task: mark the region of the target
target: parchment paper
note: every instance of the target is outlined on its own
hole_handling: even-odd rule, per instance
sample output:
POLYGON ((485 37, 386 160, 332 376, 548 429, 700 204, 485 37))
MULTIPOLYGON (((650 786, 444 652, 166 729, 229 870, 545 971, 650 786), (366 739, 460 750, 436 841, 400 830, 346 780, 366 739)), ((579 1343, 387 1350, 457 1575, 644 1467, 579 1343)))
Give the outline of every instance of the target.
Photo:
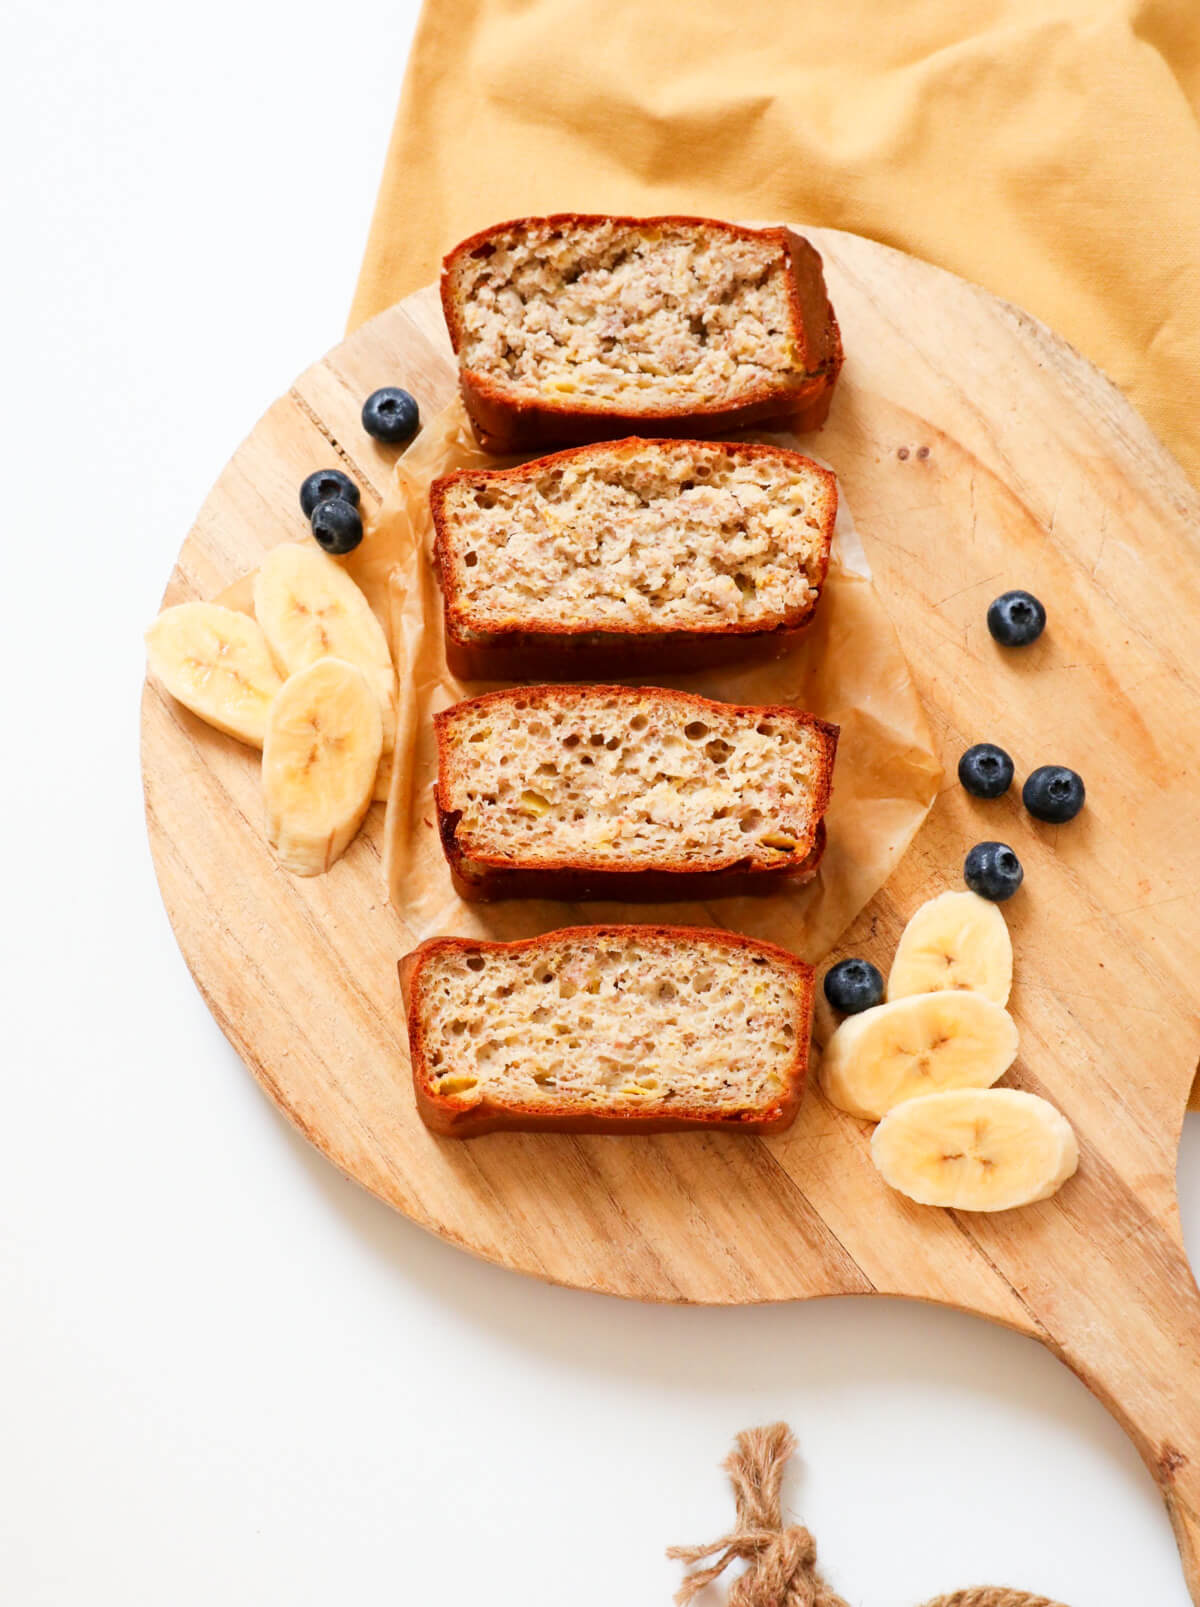
MULTIPOLYGON (((454 468, 497 467, 522 459, 498 459, 479 450, 458 401, 433 420, 397 464, 392 489, 350 567, 379 613, 386 609, 398 676, 399 708, 396 753, 388 795, 384 870, 390 903, 415 942, 436 934, 524 937, 578 922, 647 921, 723 925, 781 944, 815 964, 889 876, 929 810, 941 777, 930 734, 893 627, 871 582, 867 561, 842 496, 829 575, 812 628, 779 660, 662 679, 660 683, 736 703, 793 703, 841 726, 828 826, 828 847, 817 878, 805 888, 765 896, 657 905, 573 904, 518 899, 491 905, 468 905, 455 895, 438 838, 432 792, 437 770, 431 715, 451 703, 506 683, 459 683, 445 667, 441 598, 433 568, 428 489, 433 478, 454 468)), ((795 448, 792 437, 756 432, 753 438, 795 448)))

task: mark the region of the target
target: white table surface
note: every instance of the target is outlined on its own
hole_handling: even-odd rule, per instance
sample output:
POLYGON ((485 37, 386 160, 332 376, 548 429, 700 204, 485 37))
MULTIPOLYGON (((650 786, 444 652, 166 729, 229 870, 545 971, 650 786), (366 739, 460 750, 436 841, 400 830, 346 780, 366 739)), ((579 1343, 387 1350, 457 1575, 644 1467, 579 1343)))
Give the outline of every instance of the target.
MULTIPOLYGON (((5 1098, 0 1128, 0 1600, 15 1607, 339 1607, 356 1601, 596 1607, 665 1605, 678 1576, 663 1547, 723 1532, 731 1512, 718 1462, 739 1427, 784 1416, 804 1452, 788 1496, 816 1534, 830 1577, 853 1605, 909 1607, 937 1591, 979 1582, 1019 1583, 1081 1607, 1185 1607, 1169 1524, 1149 1476, 1114 1424, 1077 1381, 1031 1342, 954 1313, 902 1303, 845 1301, 741 1310, 656 1309, 542 1286, 479 1263, 427 1236, 343 1180, 275 1115, 211 1020, 179 956, 157 894, 143 828, 137 750, 142 638, 189 520, 233 447, 292 376, 341 335, 416 13, 410 0, 360 0, 353 6, 226 0, 179 8, 135 0, 6 0, 1 19, 5 250, 3 609, 5 1098)), ((1181 1168, 1185 1228, 1200 1245, 1200 1128, 1192 1118, 1181 1168)))

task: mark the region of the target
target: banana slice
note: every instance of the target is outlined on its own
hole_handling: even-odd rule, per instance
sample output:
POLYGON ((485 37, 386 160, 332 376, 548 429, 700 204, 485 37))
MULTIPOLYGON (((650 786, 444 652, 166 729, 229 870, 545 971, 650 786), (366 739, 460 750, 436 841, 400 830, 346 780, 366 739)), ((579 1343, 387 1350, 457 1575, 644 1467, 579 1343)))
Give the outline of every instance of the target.
POLYGON ((1078 1145, 1071 1125, 1054 1106, 1038 1096, 1012 1089, 972 1089, 934 1093, 905 1102, 883 1119, 872 1136, 872 1157, 885 1182, 918 1203, 974 1211, 1003 1211, 1050 1197, 1078 1168, 1078 1145))
POLYGON ((210 725, 256 748, 262 748, 270 705, 283 683, 261 625, 246 614, 211 603, 192 602, 165 608, 145 634, 149 669, 171 695, 210 725))
POLYGON ((1007 1004, 1012 984, 1013 950, 1006 922, 998 906, 969 891, 949 891, 923 904, 909 921, 901 937, 887 983, 887 999, 894 1000, 916 994, 945 990, 972 990, 1000 1005, 1007 1004))
POLYGON ((846 1019, 835 1031, 825 1048, 820 1070, 821 1086, 832 1103, 856 1116, 876 1120, 903 1101, 944 1089, 988 1087, 1000 1078, 1016 1058, 1018 1040, 1016 1025, 1006 1010, 977 993, 946 991, 912 996, 874 1007, 846 1019))
POLYGON ((288 678, 272 704, 264 742, 262 771, 268 840, 282 866, 297 875, 316 875, 328 870, 350 844, 372 800, 382 748, 382 718, 376 689, 358 667, 334 658, 324 658, 288 678))
POLYGON ((386 638, 362 591, 338 563, 312 543, 283 543, 267 554, 254 579, 254 611, 277 658, 290 674, 307 667, 324 657, 333 657, 358 666, 377 693, 383 718, 385 752, 393 749, 395 730, 395 677, 386 638))

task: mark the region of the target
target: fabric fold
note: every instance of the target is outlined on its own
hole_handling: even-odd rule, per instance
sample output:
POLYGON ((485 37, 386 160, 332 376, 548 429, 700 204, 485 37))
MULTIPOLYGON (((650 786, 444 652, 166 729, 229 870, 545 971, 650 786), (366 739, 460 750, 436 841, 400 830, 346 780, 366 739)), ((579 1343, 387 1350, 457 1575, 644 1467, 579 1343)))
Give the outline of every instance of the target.
POLYGON ((880 0, 758 0, 603 0, 429 0, 416 33, 350 327, 437 276, 441 256, 455 241, 500 218, 550 211, 684 211, 738 219, 776 219, 852 230, 931 260, 1028 309, 1075 344, 1117 382, 1194 477, 1200 480, 1200 431, 1191 401, 1192 376, 1200 366, 1200 39, 1193 0, 909 0, 903 8, 880 0))

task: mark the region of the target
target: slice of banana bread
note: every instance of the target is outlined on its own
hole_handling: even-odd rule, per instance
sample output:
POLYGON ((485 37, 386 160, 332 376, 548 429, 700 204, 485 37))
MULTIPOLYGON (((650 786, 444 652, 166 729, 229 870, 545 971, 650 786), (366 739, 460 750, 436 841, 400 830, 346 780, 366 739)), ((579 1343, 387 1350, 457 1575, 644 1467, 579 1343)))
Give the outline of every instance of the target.
POLYGON ((825 287, 820 256, 806 240, 783 228, 756 230, 708 219, 561 214, 502 222, 460 243, 444 260, 441 288, 446 323, 459 363, 463 400, 483 446, 504 453, 618 437, 631 433, 714 437, 750 425, 815 429, 824 422, 842 360, 841 336, 825 287))
POLYGON ((633 438, 573 449, 508 470, 460 471, 435 481, 431 490, 436 559, 444 600, 446 649, 451 671, 464 678, 507 679, 619 675, 690 669, 741 657, 759 646, 778 649, 811 618, 826 574, 837 506, 836 477, 811 459, 773 446, 633 438))
POLYGON ((792 1121, 806 1080, 813 988, 813 970, 783 949, 724 931, 679 926, 577 926, 512 944, 443 937, 426 942, 400 963, 417 1106, 427 1126, 444 1136, 469 1137, 497 1129, 630 1133, 700 1128, 771 1134, 792 1121))
POLYGON ((439 767, 435 796, 442 841, 459 894, 474 901, 514 896, 569 898, 672 899, 769 890, 784 880, 814 875, 824 842, 822 820, 829 796, 838 729, 789 706, 733 706, 675 690, 601 686, 534 686, 498 692, 455 705, 435 717, 439 767))

